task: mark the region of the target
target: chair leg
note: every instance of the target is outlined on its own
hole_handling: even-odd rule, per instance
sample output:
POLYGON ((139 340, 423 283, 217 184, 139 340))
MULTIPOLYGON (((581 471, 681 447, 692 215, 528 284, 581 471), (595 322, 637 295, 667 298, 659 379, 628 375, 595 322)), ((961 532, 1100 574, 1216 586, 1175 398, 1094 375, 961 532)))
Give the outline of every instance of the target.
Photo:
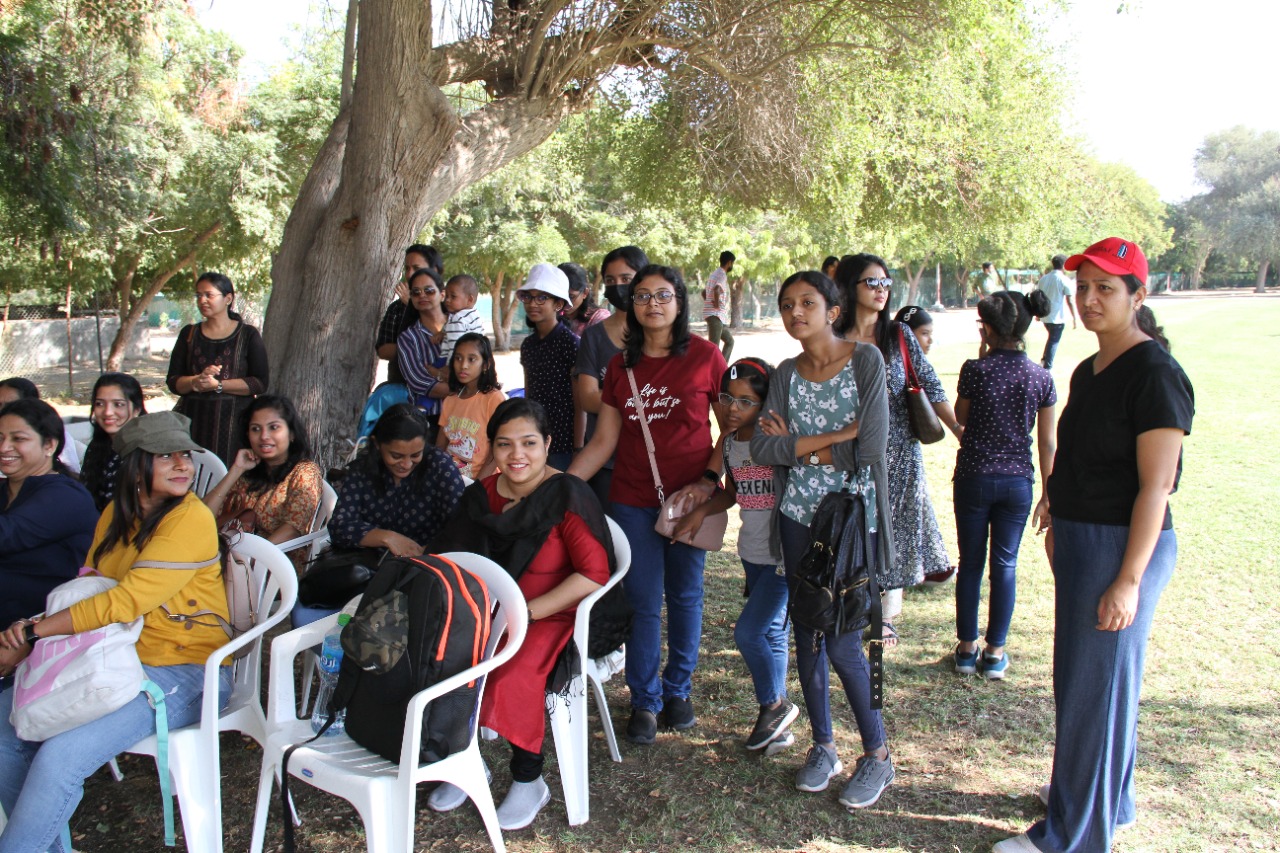
POLYGON ((186 848, 189 853, 223 853, 223 839, 221 819, 221 799, 219 787, 211 785, 213 771, 207 758, 199 755, 197 749, 185 750, 172 750, 170 754, 170 773, 177 802, 181 815, 186 848))
MULTIPOLYGON (((598 680, 588 671, 586 678, 594 694, 598 711, 611 757, 615 763, 621 763, 622 759, 617 740, 604 689, 602 683, 598 680)), ((584 715, 585 713, 585 699, 584 701, 584 715)))
POLYGON ((265 757, 261 771, 251 837, 251 853, 262 853, 264 845, 265 833, 271 805, 273 789, 278 768, 278 764, 265 757))
POLYGON ((120 782, 124 780, 124 776, 119 767, 117 758, 113 758, 107 763, 111 774, 116 782, 120 782))
POLYGON ((589 818, 588 755, 587 742, 588 734, 586 716, 586 685, 584 681, 581 691, 571 688, 567 704, 556 697, 549 714, 560 772, 569 826, 583 825, 589 818))

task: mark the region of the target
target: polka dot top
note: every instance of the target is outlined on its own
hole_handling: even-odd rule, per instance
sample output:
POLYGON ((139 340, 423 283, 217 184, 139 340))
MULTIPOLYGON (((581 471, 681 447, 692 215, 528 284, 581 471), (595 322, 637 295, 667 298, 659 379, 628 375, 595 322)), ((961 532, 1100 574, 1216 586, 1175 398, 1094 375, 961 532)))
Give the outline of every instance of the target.
POLYGON ((954 473, 955 480, 982 474, 1003 474, 1034 478, 1031 450, 1031 434, 1039 410, 1056 404, 1056 391, 1051 374, 1020 351, 998 349, 990 352, 985 358, 968 360, 961 368, 958 385, 958 397, 969 401, 969 411, 954 473))
POLYGON ((451 457, 439 448, 427 447, 420 465, 425 469, 420 477, 411 477, 397 485, 390 473, 380 472, 380 484, 365 470, 352 470, 340 483, 335 512, 329 527, 333 544, 342 547, 355 547, 371 531, 377 528, 401 534, 424 546, 433 539, 454 512, 465 485, 451 457))

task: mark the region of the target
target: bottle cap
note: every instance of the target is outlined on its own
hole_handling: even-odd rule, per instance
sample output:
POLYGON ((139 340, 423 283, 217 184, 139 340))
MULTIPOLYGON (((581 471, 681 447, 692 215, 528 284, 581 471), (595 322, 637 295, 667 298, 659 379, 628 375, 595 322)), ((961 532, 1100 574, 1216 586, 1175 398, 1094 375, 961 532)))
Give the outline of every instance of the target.
POLYGON ((340 627, 345 627, 351 620, 351 615, 344 613, 340 613, 337 619, 337 625, 340 627))

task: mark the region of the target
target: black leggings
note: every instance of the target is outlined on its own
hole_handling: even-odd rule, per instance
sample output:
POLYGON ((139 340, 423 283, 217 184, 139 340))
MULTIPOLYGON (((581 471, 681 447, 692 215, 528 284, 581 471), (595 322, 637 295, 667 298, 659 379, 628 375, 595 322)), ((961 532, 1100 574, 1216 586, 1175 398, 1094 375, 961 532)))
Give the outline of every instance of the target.
POLYGON ((543 774, 544 756, 541 752, 530 752, 511 743, 512 755, 510 766, 513 781, 517 782, 526 783, 535 781, 543 774))

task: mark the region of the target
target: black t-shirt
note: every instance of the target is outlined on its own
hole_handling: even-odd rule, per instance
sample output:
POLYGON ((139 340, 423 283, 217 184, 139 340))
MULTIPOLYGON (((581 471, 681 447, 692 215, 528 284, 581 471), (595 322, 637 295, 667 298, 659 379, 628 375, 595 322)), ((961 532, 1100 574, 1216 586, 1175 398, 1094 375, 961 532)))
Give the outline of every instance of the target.
MULTIPOLYGON (((1140 433, 1163 428, 1177 428, 1189 435, 1195 408, 1192 384, 1175 359, 1155 341, 1146 341, 1127 350, 1098 375, 1092 370, 1096 355, 1082 362, 1072 375, 1069 397, 1058 425, 1057 450, 1048 488, 1052 515, 1070 520, 1128 527, 1138 492, 1137 438, 1140 433)), ((1172 528, 1171 513, 1166 505, 1163 529, 1172 528)), ((1181 473, 1180 453, 1174 490, 1181 473)))
POLYGON ((520 362, 524 370, 526 398, 539 402, 546 409, 552 432, 551 453, 571 453, 573 449, 574 427, 574 410, 571 375, 577 359, 579 339, 563 322, 559 322, 545 337, 539 338, 536 330, 521 343, 520 362))

